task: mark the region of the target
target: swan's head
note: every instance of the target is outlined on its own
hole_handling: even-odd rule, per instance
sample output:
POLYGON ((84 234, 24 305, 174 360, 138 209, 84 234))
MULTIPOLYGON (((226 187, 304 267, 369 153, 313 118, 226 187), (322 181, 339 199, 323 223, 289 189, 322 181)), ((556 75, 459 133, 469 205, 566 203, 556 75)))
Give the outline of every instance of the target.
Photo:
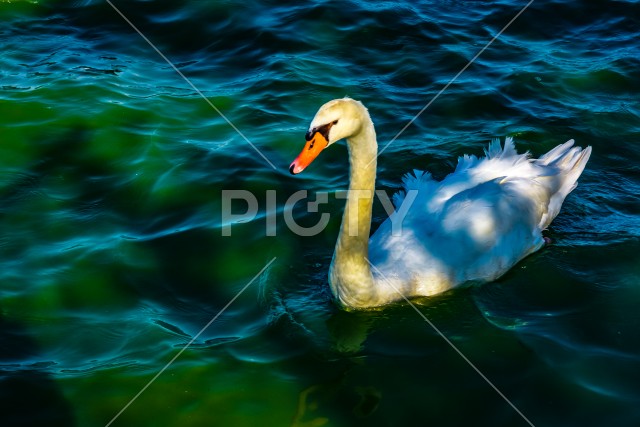
POLYGON ((297 174, 301 172, 326 148, 332 144, 342 139, 350 137, 359 133, 362 127, 363 119, 364 115, 368 115, 367 111, 361 102, 348 98, 343 98, 330 101, 325 104, 319 109, 311 123, 308 131, 305 136, 306 142, 304 148, 295 160, 291 164, 289 170, 291 174, 297 174))

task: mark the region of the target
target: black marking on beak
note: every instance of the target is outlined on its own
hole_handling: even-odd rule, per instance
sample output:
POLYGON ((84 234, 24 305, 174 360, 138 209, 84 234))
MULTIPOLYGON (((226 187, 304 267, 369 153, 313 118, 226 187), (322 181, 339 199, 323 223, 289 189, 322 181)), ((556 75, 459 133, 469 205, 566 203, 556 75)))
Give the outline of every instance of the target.
POLYGON ((305 141, 309 141, 313 138, 315 134, 319 132, 328 142, 329 140, 329 132, 332 126, 338 123, 338 120, 334 120, 334 121, 326 124, 319 127, 315 127, 309 130, 305 135, 305 141))

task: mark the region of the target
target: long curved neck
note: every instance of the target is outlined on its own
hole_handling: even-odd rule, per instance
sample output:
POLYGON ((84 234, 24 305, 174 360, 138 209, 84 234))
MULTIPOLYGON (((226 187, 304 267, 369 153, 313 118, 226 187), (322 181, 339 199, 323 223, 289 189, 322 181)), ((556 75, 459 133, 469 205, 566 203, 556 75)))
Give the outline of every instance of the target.
POLYGON ((369 115, 365 112, 361 131, 347 140, 350 162, 350 182, 346 205, 330 271, 330 282, 333 293, 344 306, 356 308, 370 307, 376 305, 377 294, 370 268, 368 261, 368 247, 372 213, 372 207, 375 189, 377 144, 375 130, 369 115))

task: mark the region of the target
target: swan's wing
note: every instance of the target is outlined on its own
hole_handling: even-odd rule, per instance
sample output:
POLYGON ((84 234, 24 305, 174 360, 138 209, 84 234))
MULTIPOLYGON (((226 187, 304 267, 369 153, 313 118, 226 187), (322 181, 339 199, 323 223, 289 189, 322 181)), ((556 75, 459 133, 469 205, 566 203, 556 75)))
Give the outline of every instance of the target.
POLYGON ((434 180, 429 172, 417 170, 413 170, 413 173, 407 173, 402 178, 402 189, 393 195, 392 200, 396 210, 400 208, 405 199, 407 193, 411 191, 417 191, 423 194, 426 192, 433 192, 439 183, 434 180))
POLYGON ((430 203, 431 209, 436 210, 460 193, 500 177, 508 177, 509 181, 513 183, 515 179, 525 179, 521 183, 522 194, 526 197, 529 188, 528 183, 532 186, 541 185, 546 188, 550 201, 545 202, 546 209, 545 213, 539 220, 539 228, 545 229, 559 212, 565 198, 577 185, 577 181, 584 169, 591 154, 591 147, 582 148, 573 146, 574 141, 570 140, 556 147, 538 159, 531 159, 529 153, 518 154, 515 149, 512 138, 507 138, 502 149, 498 140, 494 140, 485 151, 487 157, 464 156, 460 158, 455 171, 444 179, 430 203))
POLYGON ((512 140, 508 139, 503 150, 496 139, 486 151, 487 159, 466 155, 460 158, 456 170, 441 182, 434 181, 428 173, 416 171, 403 177, 403 190, 394 196, 395 213, 379 227, 370 240, 370 258, 384 273, 408 280, 407 276, 418 271, 435 272, 439 277, 457 275, 458 264, 464 265, 478 256, 477 251, 483 251, 496 242, 488 234, 482 235, 481 218, 492 218, 499 214, 485 208, 503 196, 504 190, 499 184, 506 176, 497 174, 511 169, 531 167, 527 154, 517 155, 512 140), (467 229, 463 232, 458 228, 454 239, 444 225, 453 226, 459 215, 473 221, 463 224, 467 229), (460 248, 461 244, 473 246, 475 248, 460 248), (468 216, 474 211, 479 213, 475 216, 468 216), (476 238, 472 245, 469 236, 476 238), (499 177, 499 181, 491 182, 499 177))
POLYGON ((472 155, 464 155, 459 158, 455 171, 447 176, 442 182, 435 181, 429 172, 416 170, 402 177, 402 190, 393 195, 394 206, 398 209, 404 201, 408 192, 413 191, 418 191, 418 201, 427 203, 431 211, 439 210, 440 206, 452 197, 461 192, 501 176, 535 176, 537 172, 532 168, 529 153, 517 154, 512 137, 507 137, 503 148, 497 138, 484 150, 487 157, 481 158, 472 155))
MULTIPOLYGON (((573 141, 562 144, 538 159, 531 159, 528 153, 516 154, 512 139, 508 138, 503 149, 496 140, 485 150, 486 158, 462 156, 455 171, 440 182, 435 182, 428 174, 415 173, 404 178, 404 192, 418 191, 413 199, 402 194, 393 198, 398 210, 405 209, 404 216, 396 212, 382 224, 370 240, 370 256, 373 263, 387 276, 396 279, 398 283, 433 281, 433 290, 450 287, 468 280, 492 280, 500 276, 519 260, 544 245, 541 232, 558 213, 566 195, 573 189, 591 153, 591 148, 572 147, 573 141)), ((416 294, 425 295, 430 294, 429 290, 421 290, 416 294)))
POLYGON ((428 203, 413 203, 401 224, 394 229, 394 221, 401 219, 393 216, 383 223, 370 240, 370 257, 375 266, 388 277, 398 278, 398 283, 416 283, 420 286, 428 286, 439 291, 470 280, 493 280, 501 275, 522 258, 543 246, 541 231, 538 226, 540 218, 548 208, 549 196, 547 187, 529 179, 500 177, 455 194, 436 212, 429 211, 428 203))
POLYGON ((541 217, 547 213, 550 199, 549 189, 534 179, 500 177, 462 192, 451 198, 443 208, 440 217, 441 228, 439 238, 444 243, 438 250, 443 258, 447 258, 448 264, 454 268, 458 281, 477 280, 493 280, 501 275, 522 258, 540 248, 543 243, 539 222, 541 217))
POLYGON ((501 160, 500 167, 513 167, 525 163, 530 158, 530 154, 527 152, 520 154, 517 153, 513 139, 507 136, 503 147, 498 138, 493 139, 487 148, 484 149, 485 157, 477 157, 473 155, 464 155, 459 157, 457 167, 452 175, 458 174, 462 175, 466 170, 475 169, 475 172, 480 171, 493 161, 494 164, 501 160))

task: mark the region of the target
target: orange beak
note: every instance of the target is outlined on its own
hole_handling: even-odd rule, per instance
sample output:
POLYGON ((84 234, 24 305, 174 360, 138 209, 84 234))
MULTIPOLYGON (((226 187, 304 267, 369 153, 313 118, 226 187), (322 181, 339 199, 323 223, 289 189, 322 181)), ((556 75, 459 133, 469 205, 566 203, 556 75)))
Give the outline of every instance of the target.
POLYGON ((303 171, 320 153, 323 150, 327 147, 328 143, 327 139, 319 132, 315 132, 310 140, 307 141, 303 149, 296 159, 291 164, 289 170, 291 174, 295 175, 303 171))

